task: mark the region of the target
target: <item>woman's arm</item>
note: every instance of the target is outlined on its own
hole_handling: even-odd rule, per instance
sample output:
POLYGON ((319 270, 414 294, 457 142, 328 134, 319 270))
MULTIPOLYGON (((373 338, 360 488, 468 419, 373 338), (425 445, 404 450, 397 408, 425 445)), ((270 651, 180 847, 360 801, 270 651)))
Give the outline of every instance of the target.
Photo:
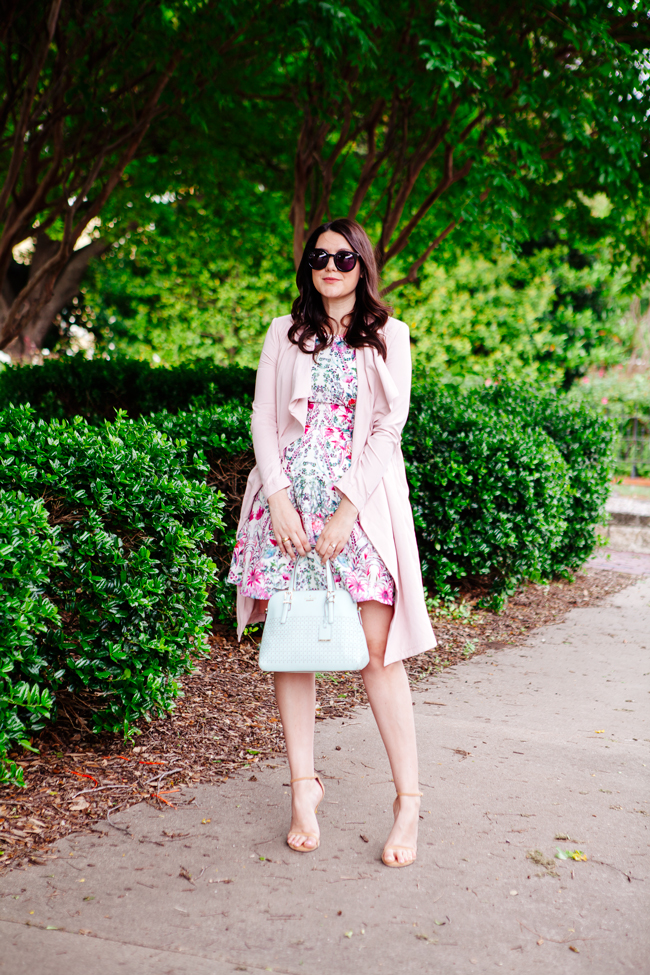
POLYGON ((388 345, 385 366, 396 387, 397 393, 391 408, 386 402, 374 417, 371 434, 361 454, 336 485, 337 489, 360 513, 386 472, 396 448, 400 445, 402 431, 408 417, 411 386, 411 366, 410 343, 408 327, 400 322, 388 345))
POLYGON ((290 481, 282 468, 279 445, 276 400, 276 373, 279 350, 279 338, 277 324, 277 319, 273 319, 266 336, 258 365, 251 422, 251 430, 256 461, 267 499, 277 492, 290 486, 290 481))
POLYGON ((269 507, 276 541, 281 552, 293 558, 292 546, 302 556, 311 550, 299 516, 288 497, 287 490, 291 483, 282 467, 278 434, 276 395, 276 375, 279 346, 278 329, 274 318, 264 342, 257 373, 251 423, 252 437, 256 461, 269 507))

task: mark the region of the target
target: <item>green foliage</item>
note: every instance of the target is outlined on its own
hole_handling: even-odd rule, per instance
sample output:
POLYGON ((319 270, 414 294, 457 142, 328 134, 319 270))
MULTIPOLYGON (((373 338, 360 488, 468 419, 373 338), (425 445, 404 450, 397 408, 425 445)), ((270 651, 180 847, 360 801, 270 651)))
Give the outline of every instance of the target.
POLYGON ((594 528, 602 514, 611 468, 613 426, 590 410, 569 408, 554 396, 541 396, 508 386, 483 391, 453 392, 427 385, 415 391, 409 420, 404 435, 404 451, 424 572, 442 596, 450 596, 452 581, 469 576, 490 578, 492 586, 491 606, 498 609, 523 579, 540 580, 567 573, 582 564, 594 548, 594 528))
POLYGON ((567 466, 569 489, 563 499, 563 512, 567 523, 560 543, 552 552, 551 575, 566 575, 583 564, 592 552, 594 545, 594 528, 602 519, 614 469, 614 455, 617 433, 615 424, 608 418, 596 412, 587 404, 575 404, 552 392, 540 395, 521 387, 501 385, 489 388, 483 395, 485 402, 492 408, 512 417, 521 423, 545 432, 551 439, 567 466))
MULTIPOLYGON (((188 460, 198 454, 205 456, 208 466, 207 482, 211 488, 219 491, 224 495, 223 529, 204 550, 216 565, 218 577, 210 592, 209 606, 214 618, 225 623, 233 622, 236 592, 234 587, 225 581, 235 543, 240 507, 248 473, 254 464, 250 426, 250 407, 232 402, 224 406, 198 409, 173 415, 165 412, 152 415, 149 420, 157 429, 173 440, 179 450, 185 450, 188 460)), ((205 473, 195 467, 196 476, 205 480, 205 473)))
POLYGON ((214 463, 229 455, 237 455, 252 448, 250 428, 250 408, 246 405, 231 402, 226 405, 210 409, 204 408, 173 414, 165 412, 153 414, 148 418, 150 423, 175 442, 177 447, 186 449, 189 457, 201 451, 214 463))
MULTIPOLYGON (((11 407, 0 414, 0 548, 4 586, 11 596, 0 611, 0 633, 13 632, 1 658, 5 674, 0 697, 2 748, 21 740, 51 711, 58 686, 93 694, 96 726, 133 735, 137 718, 169 710, 178 692, 177 678, 203 650, 209 610, 215 619, 232 619, 235 589, 225 583, 246 476, 253 464, 249 402, 212 405, 221 395, 208 387, 201 404, 175 413, 163 410, 133 421, 120 412, 115 422, 91 426, 84 419, 36 421, 30 407, 11 407)), ((585 406, 568 404, 566 398, 502 384, 466 391, 429 383, 416 387, 403 444, 424 574, 437 593, 431 605, 442 615, 466 617, 468 608, 452 604, 456 582, 466 576, 480 577, 491 582, 490 604, 498 610, 518 583, 568 573, 582 564, 594 547, 594 528, 601 516, 611 470, 614 425, 585 406)), ((19 772, 6 766, 5 776, 17 779, 19 772)))
POLYGON ((451 395, 442 389, 428 388, 416 393, 403 445, 424 574, 443 596, 449 593, 449 581, 477 575, 492 579, 494 605, 498 608, 523 579, 539 580, 552 574, 552 551, 559 544, 566 528, 563 500, 569 487, 567 467, 549 436, 542 431, 528 428, 511 416, 494 411, 475 393, 451 395))
POLYGON ((187 408, 193 401, 205 406, 216 406, 232 399, 245 402, 254 396, 255 372, 251 369, 234 366, 216 366, 208 360, 185 364, 171 368, 153 368, 145 361, 123 358, 107 360, 99 357, 89 360, 79 356, 65 356, 60 358, 45 360, 42 366, 32 367, 11 366, 0 371, 0 400, 6 403, 30 404, 39 416, 47 420, 81 416, 93 424, 105 419, 113 420, 120 409, 133 418, 163 409, 173 412, 187 408))
MULTIPOLYGON (((77 306, 64 309, 63 320, 92 328, 99 350, 175 363, 195 356, 254 366, 269 318, 288 309, 292 295, 293 245, 303 242, 302 205, 306 224, 314 226, 327 214, 356 213, 387 260, 387 284, 402 280, 396 304, 417 310, 413 282, 431 313, 416 318, 421 348, 458 371, 465 343, 460 319, 474 309, 471 373, 498 367, 500 375, 549 379, 596 362, 595 349, 616 353, 597 307, 583 302, 589 289, 604 290, 632 268, 625 255, 637 252, 636 269, 646 267, 647 168, 644 144, 650 85, 635 46, 647 39, 647 17, 628 3, 611 10, 594 0, 562 8, 561 15, 536 3, 481 5, 443 0, 416 6, 401 0, 306 5, 300 0, 252 6, 242 43, 223 59, 210 52, 215 81, 192 89, 187 75, 180 98, 175 75, 163 101, 188 114, 182 126, 160 117, 103 210, 101 233, 112 246, 91 266, 77 306), (524 265, 521 285, 517 269, 460 266, 458 285, 428 266, 457 264, 452 248, 468 253, 479 246, 489 265, 495 238, 516 253, 519 243, 545 234, 575 249, 601 241, 616 250, 615 273, 600 267, 595 285, 587 273, 561 282, 561 269, 524 265), (460 301, 445 336, 438 334, 443 309, 429 305, 427 281, 460 301), (454 231, 418 270, 413 264, 452 223, 454 231), (486 280, 487 301, 468 297, 473 273, 486 280), (518 315, 513 290, 520 289, 523 314, 518 315)), ((230 25, 246 7, 226 4, 230 25)))
POLYGON ((191 660, 204 651, 209 620, 206 609, 208 591, 215 581, 214 564, 203 551, 221 527, 222 498, 206 484, 207 463, 200 453, 189 456, 185 443, 175 443, 145 420, 132 421, 119 414, 115 422, 96 429, 78 417, 73 423, 35 421, 29 408, 10 408, 0 413, 0 486, 43 500, 51 523, 57 526, 61 561, 51 566, 44 592, 58 610, 63 625, 49 628, 38 642, 41 653, 66 687, 75 692, 91 691, 96 695, 95 727, 134 734, 133 723, 140 716, 168 711, 179 691, 176 677, 191 667, 191 660))
MULTIPOLYGON (((123 237, 91 267, 83 288, 82 305, 75 310, 77 320, 92 329, 98 351, 151 359, 155 354, 167 365, 201 357, 222 364, 256 366, 266 328, 280 308, 290 305, 294 280, 290 246, 283 231, 283 200, 260 182, 267 176, 245 179, 241 173, 234 173, 229 191, 222 187, 229 161, 220 156, 219 173, 212 170, 213 161, 205 160, 199 185, 160 195, 149 192, 151 176, 144 163, 130 172, 129 202, 136 200, 139 227, 130 226, 123 237), (245 232, 240 225, 244 214, 245 232)), ((120 218, 119 199, 108 210, 120 218)))
MULTIPOLYGON (((489 577, 493 583, 494 605, 499 605, 522 579, 543 579, 571 572, 583 564, 594 549, 594 528, 601 520, 611 478, 615 428, 611 422, 584 404, 573 404, 563 396, 505 384, 464 392, 429 382, 414 390, 411 413, 404 432, 404 450, 424 570, 442 597, 450 594, 450 582, 468 575, 489 577)), ((225 516, 227 528, 213 556, 224 576, 236 528, 237 501, 243 494, 245 476, 253 462, 248 408, 231 405, 179 415, 157 414, 150 421, 176 441, 186 441, 188 452, 202 452, 210 462, 210 478, 234 503, 225 516)))
POLYGON ((622 361, 634 327, 622 314, 630 300, 622 297, 623 277, 609 266, 603 255, 583 254, 564 245, 544 247, 530 245, 519 257, 496 248, 474 248, 443 263, 430 265, 417 284, 403 289, 396 303, 396 315, 410 324, 415 363, 425 374, 447 382, 470 385, 487 380, 546 382, 566 388, 594 362, 601 365, 622 361))
MULTIPOLYGON (((647 44, 647 14, 629 1, 612 10, 595 0, 548 8, 529 0, 514 5, 495 0, 478 5, 467 0, 440 0, 414 5, 408 0, 375 0, 371 2, 315 5, 296 19, 294 5, 285 8, 277 58, 261 87, 258 78, 242 77, 240 86, 259 113, 272 111, 286 136, 286 153, 272 159, 279 176, 263 181, 272 187, 294 169, 292 218, 297 249, 303 244, 303 224, 316 227, 325 214, 357 213, 373 238, 382 264, 400 259, 415 273, 447 228, 461 237, 491 228, 521 240, 546 230, 550 216, 574 200, 578 191, 591 198, 606 188, 612 202, 626 207, 644 196, 645 136, 643 127, 650 100, 650 88, 639 50, 647 44)), ((585 205, 574 223, 595 227, 599 218, 585 205)), ((404 280, 404 271, 393 264, 390 278, 404 280)))
POLYGON ((608 370, 593 370, 571 389, 569 397, 574 404, 587 404, 612 420, 618 428, 616 474, 623 476, 650 477, 650 374, 647 370, 633 371, 635 363, 608 370))
POLYGON ((614 369, 592 371, 570 390, 569 400, 577 405, 586 404, 625 426, 634 416, 644 425, 650 425, 650 375, 647 371, 631 372, 622 364, 614 369))
POLYGON ((49 321, 39 318, 39 298, 53 299, 52 319, 66 301, 65 293, 75 293, 85 261, 109 243, 95 241, 90 251, 72 256, 76 244, 88 245, 81 232, 98 237, 97 219, 111 193, 121 185, 125 166, 139 157, 169 150, 169 135, 183 130, 189 152, 187 133, 194 125, 205 127, 206 117, 196 118, 197 95, 218 106, 232 100, 233 81, 242 59, 248 61, 261 35, 266 42, 262 53, 257 46, 256 68, 273 61, 277 53, 271 39, 273 6, 253 0, 203 0, 199 4, 173 0, 63 0, 52 7, 44 0, 37 0, 28 7, 9 0, 0 38, 0 69, 5 108, 0 118, 0 166, 7 177, 0 200, 0 223, 7 232, 0 235, 0 263, 6 276, 2 281, 4 300, 0 322, 0 346, 5 347, 19 331, 39 348, 49 321), (36 265, 48 254, 47 289, 61 273, 68 281, 54 296, 42 290, 44 283, 10 262, 13 246, 38 235, 36 265), (4 321, 8 305, 13 310, 4 321), (178 110, 185 116, 179 125, 178 110), (27 294, 21 291, 28 280, 27 294))
POLYGON ((465 600, 459 601, 452 598, 446 599, 439 595, 433 597, 427 594, 426 599, 426 605, 430 615, 438 619, 453 620, 457 620, 467 623, 473 622, 473 615, 470 603, 465 600))
MULTIPOLYGON (((515 252, 484 236, 460 250, 450 243, 429 260, 414 283, 403 286, 393 297, 396 316, 410 323, 415 364, 430 376, 445 382, 469 384, 487 379, 546 382, 566 387, 593 366, 608 366, 623 360, 629 348, 634 323, 622 312, 629 300, 625 296, 626 268, 611 265, 607 248, 567 241, 565 235, 556 232, 515 252)), ((288 243, 273 222, 273 231, 255 221, 260 215, 254 211, 247 229, 247 249, 238 251, 236 264, 227 258, 230 213, 223 202, 220 216, 209 208, 201 222, 196 219, 197 194, 165 204, 151 204, 156 228, 130 232, 123 245, 110 250, 89 271, 80 305, 71 307, 76 321, 93 332, 96 353, 134 356, 173 365, 195 355, 217 362, 255 366, 270 319, 289 310, 294 293, 288 243), (273 252, 260 263, 250 249, 266 247, 273 252)), ((262 194, 272 210, 271 191, 262 194)))
POLYGON ((61 564, 57 549, 58 530, 49 526, 44 504, 21 493, 0 490, 0 576, 2 596, 0 603, 0 784, 8 781, 23 785, 22 769, 6 757, 11 744, 20 744, 29 749, 29 735, 42 727, 46 718, 50 716, 53 702, 49 687, 55 687, 61 679, 61 672, 54 671, 40 649, 39 640, 50 628, 60 624, 60 618, 55 605, 45 596, 50 569, 61 564))

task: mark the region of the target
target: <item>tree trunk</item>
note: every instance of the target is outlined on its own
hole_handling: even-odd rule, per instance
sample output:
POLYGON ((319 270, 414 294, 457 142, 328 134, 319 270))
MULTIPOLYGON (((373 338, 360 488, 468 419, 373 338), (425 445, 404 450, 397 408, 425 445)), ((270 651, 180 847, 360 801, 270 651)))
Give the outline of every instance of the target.
MULTIPOLYGON (((45 338, 57 316, 79 291, 83 276, 91 259, 101 254, 111 245, 106 239, 98 239, 74 252, 56 279, 52 296, 34 316, 24 330, 3 350, 16 361, 29 362, 33 357, 41 352, 45 338)), ((37 236, 32 263, 27 267, 12 260, 0 292, 0 335, 9 310, 18 294, 36 272, 58 250, 59 242, 50 239, 47 234, 42 233, 37 236)), ((34 297, 38 303, 40 295, 38 290, 34 297)), ((48 287, 44 278, 41 289, 48 287)))

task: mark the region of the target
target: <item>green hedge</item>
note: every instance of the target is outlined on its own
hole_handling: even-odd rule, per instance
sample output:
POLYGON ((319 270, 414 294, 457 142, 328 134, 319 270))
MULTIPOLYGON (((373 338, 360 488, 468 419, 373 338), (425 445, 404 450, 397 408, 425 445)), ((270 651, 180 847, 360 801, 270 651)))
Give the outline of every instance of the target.
POLYGON ((218 580, 210 590, 209 606, 213 616, 218 622, 231 623, 234 617, 236 594, 235 587, 225 582, 235 541, 241 503, 248 475, 255 462, 250 431, 250 408, 231 403, 226 406, 175 414, 164 412, 150 415, 149 422, 174 442, 178 448, 185 451, 188 461, 198 453, 206 458, 207 472, 195 470, 197 476, 223 495, 224 505, 222 513, 223 529, 204 550, 217 566, 218 580))
MULTIPOLYGON (((195 409, 175 412, 181 394, 146 419, 130 420, 120 413, 114 423, 36 420, 30 407, 10 408, 0 414, 1 541, 6 555, 3 571, 11 597, 0 616, 0 631, 18 634, 0 653, 3 677, 0 708, 0 756, 12 741, 24 741, 51 710, 58 686, 95 694, 95 726, 131 734, 137 717, 170 709, 179 688, 175 679, 203 649, 209 618, 232 620, 235 591, 225 580, 247 475, 253 464, 249 403, 220 403, 216 388, 194 397, 195 409)), ((474 577, 491 585, 489 604, 498 609, 519 582, 569 574, 584 562, 595 546, 594 529, 602 517, 612 468, 613 424, 584 406, 571 406, 562 398, 508 386, 463 393, 430 385, 416 386, 403 446, 425 580, 442 595, 450 595, 462 578, 474 577)))
MULTIPOLYGON (((26 626, 40 665, 33 668, 40 689, 55 692, 58 686, 95 693, 95 727, 132 734, 134 721, 141 716, 169 710, 178 692, 177 678, 206 647, 206 631, 211 621, 207 611, 208 590, 215 585, 215 566, 205 551, 222 527, 223 498, 206 484, 208 466, 203 456, 188 449, 187 441, 174 442, 146 420, 132 421, 120 416, 115 423, 96 428, 79 418, 72 423, 35 421, 28 407, 0 411, 0 488, 21 493, 26 515, 15 518, 19 533, 42 547, 55 536, 44 534, 46 525, 33 502, 40 500, 56 533, 57 560, 23 559, 24 593, 41 590, 59 614, 26 626), (30 526, 29 518, 41 517, 41 535, 30 526)), ((2 668, 14 673, 13 652, 1 647, 2 668)), ((11 529, 11 514, 5 514, 5 534, 11 529)))
POLYGON ((513 387, 463 393, 432 387, 416 388, 403 445, 425 578, 445 595, 463 577, 483 577, 491 583, 491 607, 499 609, 519 582, 568 574, 583 564, 595 546, 594 528, 601 519, 612 469, 615 432, 610 422, 586 409, 569 407, 553 395, 536 395, 513 387))
POLYGON ((158 367, 153 368, 145 361, 125 358, 88 360, 78 355, 46 360, 42 366, 9 366, 0 370, 0 403, 19 405, 30 404, 41 418, 48 420, 81 416, 95 425, 105 419, 114 420, 118 411, 123 410, 132 418, 162 410, 174 413, 194 405, 211 408, 232 400, 251 402, 254 394, 255 370, 243 367, 220 367, 205 359, 171 368, 158 367))
MULTIPOLYGON (((477 576, 491 584, 490 605, 498 609, 520 581, 545 579, 570 573, 584 563, 595 547, 594 529, 602 519, 612 471, 615 430, 611 422, 584 406, 575 406, 551 393, 539 394, 512 385, 464 393, 430 384, 414 388, 411 412, 404 432, 403 447, 426 583, 449 595, 460 579, 477 576)), ((229 562, 246 474, 254 462, 249 427, 249 408, 229 406, 190 413, 152 415, 149 421, 178 441, 184 439, 188 452, 203 451, 210 465, 209 483, 220 488, 227 497, 226 529, 211 552, 223 578, 229 562)), ((227 586, 219 588, 219 617, 224 620, 230 614, 235 590, 227 586)))
POLYGON ((564 515, 567 524, 558 547, 553 550, 551 574, 561 575, 582 565, 594 549, 594 527, 603 521, 605 504, 610 491, 610 483, 616 468, 617 427, 614 420, 596 411, 587 403, 575 403, 554 393, 536 394, 525 388, 505 385, 494 387, 484 393, 484 400, 489 407, 505 414, 532 428, 542 429, 552 440, 567 465, 569 488, 564 497, 564 515))
MULTIPOLYGON (((594 529, 602 519, 613 468, 614 424, 585 406, 575 406, 552 393, 538 394, 511 385, 464 393, 430 384, 414 388, 410 417, 404 431, 403 446, 426 584, 448 595, 460 579, 472 577, 490 581, 490 605, 497 610, 520 582, 570 574, 584 563, 595 547, 594 529)), ((246 475, 254 462, 247 407, 229 406, 189 413, 152 415, 150 422, 179 442, 184 439, 188 453, 202 451, 210 464, 209 482, 227 496, 226 529, 211 552, 223 578, 229 562, 246 475)), ((218 588, 219 618, 226 619, 231 612, 235 590, 225 586, 218 588)))
POLYGON ((29 735, 42 727, 52 708, 51 686, 56 685, 62 674, 54 670, 40 649, 39 640, 49 627, 61 623, 58 611, 45 594, 51 568, 62 564, 57 549, 58 530, 48 525, 47 512, 42 501, 33 499, 21 493, 0 490, 0 574, 2 597, 0 601, 0 782, 16 781, 22 784, 22 769, 13 762, 2 762, 2 758, 13 744, 19 743, 29 748, 29 735))

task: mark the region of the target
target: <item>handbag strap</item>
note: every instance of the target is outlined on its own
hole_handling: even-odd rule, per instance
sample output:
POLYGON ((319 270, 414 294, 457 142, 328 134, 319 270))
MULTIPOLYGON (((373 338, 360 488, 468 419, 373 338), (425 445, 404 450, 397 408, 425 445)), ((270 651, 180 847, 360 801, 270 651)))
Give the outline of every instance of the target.
MULTIPOLYGON (((326 581, 328 593, 332 593, 338 588, 335 582, 331 566, 331 562, 329 558, 325 563, 326 573, 326 581)), ((296 590, 297 574, 298 564, 301 559, 311 557, 308 555, 306 556, 298 556, 295 561, 290 579, 289 588, 291 592, 296 590)))

